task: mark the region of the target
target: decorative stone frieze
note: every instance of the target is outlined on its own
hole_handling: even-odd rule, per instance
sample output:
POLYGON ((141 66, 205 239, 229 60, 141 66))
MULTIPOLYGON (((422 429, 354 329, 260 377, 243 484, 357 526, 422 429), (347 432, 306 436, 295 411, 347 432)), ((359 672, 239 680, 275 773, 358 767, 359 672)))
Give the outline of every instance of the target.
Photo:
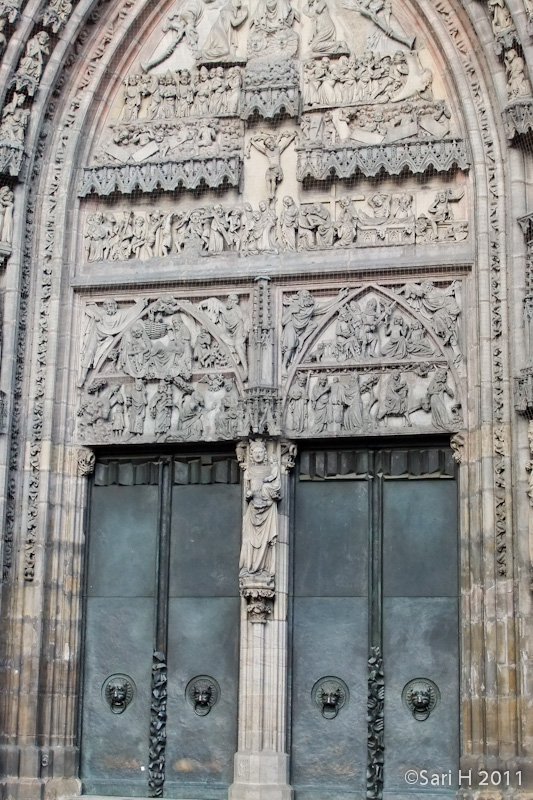
POLYGON ((138 190, 149 193, 159 189, 170 191, 180 188, 191 190, 199 188, 204 184, 211 188, 218 188, 225 185, 238 186, 241 174, 242 161, 238 156, 200 159, 191 159, 179 162, 173 161, 138 164, 126 164, 119 166, 88 167, 83 169, 80 180, 78 195, 83 197, 93 192, 97 195, 106 196, 118 191, 123 194, 129 194, 138 190))
POLYGON ((361 146, 334 145, 327 148, 298 145, 297 177, 300 182, 309 178, 320 181, 328 180, 332 175, 345 179, 361 174, 367 177, 372 177, 384 172, 390 175, 398 175, 405 170, 417 174, 432 170, 439 172, 447 172, 456 168, 467 170, 471 165, 465 141, 458 139, 443 139, 441 140, 425 140, 361 146))

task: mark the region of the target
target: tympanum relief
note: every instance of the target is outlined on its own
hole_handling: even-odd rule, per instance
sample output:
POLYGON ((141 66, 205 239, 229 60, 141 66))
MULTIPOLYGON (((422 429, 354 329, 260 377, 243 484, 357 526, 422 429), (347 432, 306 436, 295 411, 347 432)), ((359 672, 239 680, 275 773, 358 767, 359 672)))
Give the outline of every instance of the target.
POLYGON ((244 419, 242 404, 242 387, 248 373, 249 295, 231 293, 223 297, 176 298, 169 295, 156 299, 142 298, 133 303, 108 299, 100 303, 86 302, 84 314, 79 376, 78 435, 81 441, 87 442, 234 439, 242 430, 244 419))
MULTIPOLYGON (((469 154, 440 68, 422 39, 417 42, 412 24, 399 4, 368 3, 363 0, 294 0, 230 0, 207 3, 181 0, 157 29, 153 29, 115 95, 80 180, 79 195, 163 191, 234 187, 229 206, 250 204, 254 210, 262 200, 280 217, 282 198, 291 196, 298 207, 311 204, 305 182, 329 182, 332 176, 342 179, 434 171, 453 174, 446 189, 452 194, 457 190, 455 172, 469 168, 469 154), (265 127, 256 126, 257 116, 274 122, 265 127)), ((330 191, 320 188, 312 202, 324 203, 330 191)))
POLYGON ((138 297, 135 301, 110 299, 85 302, 78 379, 77 438, 81 443, 116 442, 230 440, 249 435, 328 436, 415 432, 456 432, 464 426, 461 381, 464 374, 461 327, 462 284, 459 280, 423 280, 419 282, 366 284, 338 287, 273 288, 273 312, 265 332, 256 290, 241 290, 220 295, 138 297), (263 381, 263 361, 270 363, 268 384, 263 381), (272 352, 277 353, 277 365, 272 366, 272 352))
POLYGON ((457 431, 463 424, 461 396, 458 381, 463 369, 460 342, 460 284, 455 281, 439 282, 428 281, 392 286, 370 286, 354 289, 342 288, 335 297, 329 292, 314 293, 306 289, 283 294, 282 331, 280 345, 281 374, 286 376, 284 427, 291 436, 332 436, 385 432, 404 432, 411 428, 430 431, 457 431))

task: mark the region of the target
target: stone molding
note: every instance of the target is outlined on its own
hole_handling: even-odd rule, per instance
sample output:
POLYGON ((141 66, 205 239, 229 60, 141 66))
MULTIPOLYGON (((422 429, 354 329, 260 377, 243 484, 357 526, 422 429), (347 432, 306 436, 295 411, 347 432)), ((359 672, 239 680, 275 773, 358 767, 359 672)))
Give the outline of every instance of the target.
POLYGON ((82 170, 78 191, 79 197, 84 197, 92 193, 101 196, 107 196, 115 192, 129 194, 137 190, 148 193, 161 189, 169 192, 179 188, 190 190, 197 189, 203 184, 211 188, 218 188, 224 185, 238 186, 242 169, 242 160, 237 156, 232 157, 217 157, 205 159, 194 159, 179 162, 175 161, 146 163, 141 165, 127 164, 119 166, 109 166, 87 167, 82 170))
POLYGON ((460 139, 442 139, 414 141, 356 147, 341 145, 329 148, 298 146, 297 179, 303 181, 308 178, 321 181, 330 178, 332 174, 344 179, 360 174, 370 178, 382 172, 392 175, 398 175, 405 170, 417 174, 432 170, 439 172, 447 172, 456 168, 467 170, 470 166, 470 159, 466 143, 460 139))

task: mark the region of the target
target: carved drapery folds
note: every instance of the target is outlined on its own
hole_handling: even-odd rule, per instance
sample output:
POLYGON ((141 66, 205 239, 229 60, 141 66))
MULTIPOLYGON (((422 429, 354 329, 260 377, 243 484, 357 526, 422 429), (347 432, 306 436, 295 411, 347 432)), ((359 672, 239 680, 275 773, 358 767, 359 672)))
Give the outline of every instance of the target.
POLYGON ((277 505, 281 498, 281 471, 277 451, 277 446, 262 439, 254 439, 247 445, 238 447, 238 459, 244 472, 243 477, 244 494, 247 505, 242 524, 242 543, 239 564, 239 584, 241 596, 247 600, 248 616, 251 622, 265 623, 272 611, 275 593, 276 554, 275 549, 278 537, 278 512, 277 505))
MULTIPOLYGON (((160 208, 147 211, 98 211, 87 215, 85 222, 83 256, 87 262, 138 260, 146 261, 155 258, 199 256, 206 257, 230 253, 242 258, 260 254, 294 253, 320 250, 375 246, 390 246, 410 244, 436 244, 462 241, 468 237, 468 223, 464 209, 464 187, 421 193, 413 191, 357 193, 322 202, 306 202, 299 205, 288 194, 278 201, 276 214, 271 203, 262 200, 256 209, 246 202, 241 206, 208 205, 174 211, 160 208)), ((276 195, 277 187, 275 179, 271 189, 276 195)))

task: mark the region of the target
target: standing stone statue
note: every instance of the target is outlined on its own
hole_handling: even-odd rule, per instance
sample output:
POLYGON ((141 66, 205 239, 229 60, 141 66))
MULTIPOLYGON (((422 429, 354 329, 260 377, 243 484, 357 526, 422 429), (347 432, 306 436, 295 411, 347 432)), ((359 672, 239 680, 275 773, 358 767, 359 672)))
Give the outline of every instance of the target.
POLYGON ((244 473, 245 490, 248 506, 243 519, 243 539, 239 565, 240 575, 265 574, 275 576, 275 556, 274 545, 277 538, 277 503, 280 499, 280 490, 281 486, 279 465, 276 456, 268 458, 266 446, 263 441, 255 441, 250 444, 250 462, 244 473))

